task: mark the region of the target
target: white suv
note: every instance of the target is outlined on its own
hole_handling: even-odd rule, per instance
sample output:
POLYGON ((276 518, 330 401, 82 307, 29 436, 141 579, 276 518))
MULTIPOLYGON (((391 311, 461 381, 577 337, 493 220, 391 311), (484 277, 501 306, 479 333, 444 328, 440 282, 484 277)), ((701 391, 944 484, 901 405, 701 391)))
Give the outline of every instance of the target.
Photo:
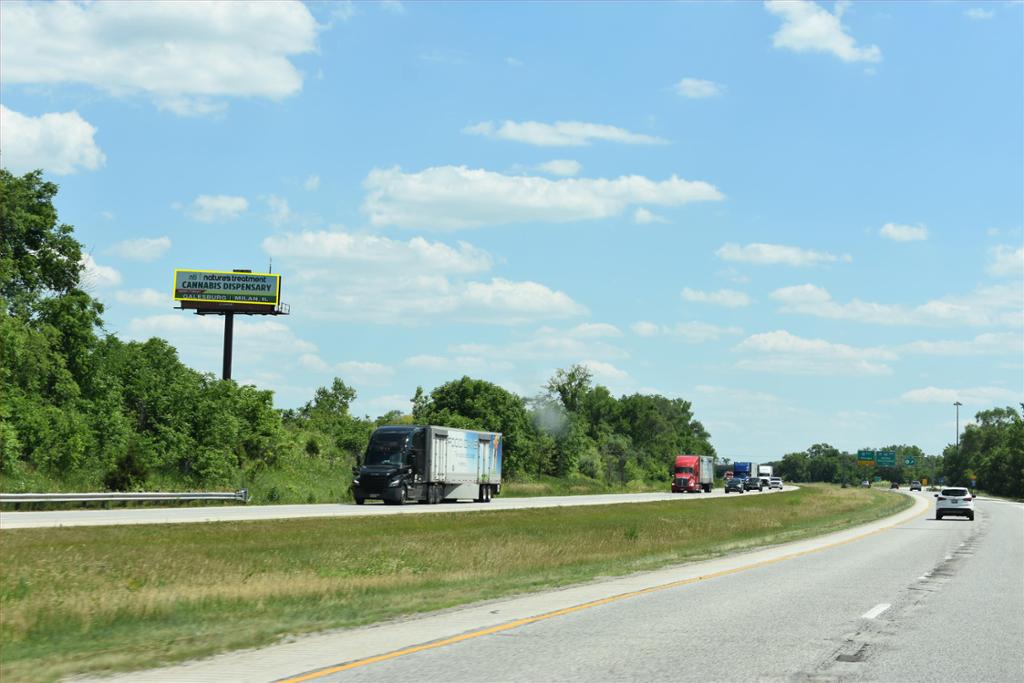
POLYGON ((936 494, 936 519, 940 520, 945 516, 965 516, 973 522, 974 517, 974 498, 967 488, 943 488, 940 493, 936 494))
POLYGON ((769 489, 778 489, 783 490, 783 483, 781 477, 770 477, 769 482, 769 489))

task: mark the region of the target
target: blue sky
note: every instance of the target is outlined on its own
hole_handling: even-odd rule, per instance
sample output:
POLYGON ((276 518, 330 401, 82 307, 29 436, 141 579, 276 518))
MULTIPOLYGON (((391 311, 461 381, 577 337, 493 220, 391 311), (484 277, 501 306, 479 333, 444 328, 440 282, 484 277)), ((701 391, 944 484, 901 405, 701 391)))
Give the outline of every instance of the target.
POLYGON ((963 402, 962 423, 979 410, 1024 402, 1024 7, 1019 3, 269 3, 4 3, 0 11, 0 161, 15 173, 39 167, 61 187, 57 209, 87 247, 86 286, 106 304, 106 329, 125 339, 165 338, 198 370, 219 372, 221 320, 174 310, 170 287, 173 268, 266 270, 272 258, 291 316, 237 319, 234 378, 274 390, 278 407, 299 406, 336 375, 357 389, 356 414, 409 408, 411 394, 468 373, 532 397, 557 368, 583 362, 613 393, 654 392, 690 400, 721 455, 768 460, 822 441, 847 450, 909 442, 935 453, 955 438, 953 400, 963 402))

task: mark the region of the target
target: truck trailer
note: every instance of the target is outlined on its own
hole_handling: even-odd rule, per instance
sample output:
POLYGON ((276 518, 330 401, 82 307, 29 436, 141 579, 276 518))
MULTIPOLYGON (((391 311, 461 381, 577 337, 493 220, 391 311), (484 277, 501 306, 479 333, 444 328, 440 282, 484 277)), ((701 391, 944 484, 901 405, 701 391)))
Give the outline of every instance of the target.
POLYGON ((677 455, 675 459, 671 489, 673 493, 682 492, 710 492, 713 484, 714 472, 713 458, 709 456, 687 455, 677 455))
POLYGON ((769 479, 774 476, 773 471, 773 467, 770 465, 759 465, 757 468, 758 476, 761 478, 769 479))
POLYGON ((755 467, 753 463, 749 462, 734 462, 733 467, 734 477, 746 479, 755 476, 755 467))
POLYGON ((471 499, 478 502, 490 502, 492 496, 500 494, 503 438, 501 433, 422 425, 382 426, 373 432, 361 464, 353 470, 352 494, 356 504, 361 506, 367 500, 381 500, 386 504, 398 505, 412 501, 431 504, 460 499, 471 499))

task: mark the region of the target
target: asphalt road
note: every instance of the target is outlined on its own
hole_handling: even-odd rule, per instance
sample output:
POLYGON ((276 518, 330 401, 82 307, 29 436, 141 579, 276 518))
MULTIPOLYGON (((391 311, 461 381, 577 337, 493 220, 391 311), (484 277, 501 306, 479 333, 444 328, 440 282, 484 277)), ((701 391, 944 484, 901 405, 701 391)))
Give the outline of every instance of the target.
MULTIPOLYGON (((275 505, 257 506, 239 505, 180 507, 149 507, 79 510, 60 510, 17 512, 0 511, 0 529, 51 527, 213 522, 320 517, 341 517, 521 509, 567 506, 598 505, 650 502, 664 500, 693 501, 724 496, 723 490, 719 488, 709 493, 691 494, 649 493, 520 498, 496 497, 489 503, 476 503, 464 501, 434 505, 408 504, 399 507, 369 502, 361 507, 351 504, 275 505)), ((741 495, 765 495, 779 491, 749 492, 741 495)), ((796 487, 786 486, 784 490, 794 491, 796 487)), ((728 497, 736 497, 742 494, 731 493, 728 497)))
POLYGON ((818 683, 829 681, 961 681, 998 683, 1024 680, 1020 648, 1024 640, 1024 505, 986 500, 978 502, 975 522, 957 518, 935 521, 932 495, 917 493, 914 508, 893 518, 831 535, 724 558, 521 597, 494 601, 369 627, 309 636, 263 649, 233 653, 163 669, 124 675, 122 680, 145 681, 404 681, 745 681, 758 680, 818 683))
POLYGON ((931 501, 929 513, 886 531, 825 550, 565 614, 501 632, 361 666, 315 679, 325 681, 497 680, 502 681, 686 681, 955 681, 1018 682, 1024 679, 1024 505, 990 501, 979 502, 974 523, 958 517, 936 522, 931 501))

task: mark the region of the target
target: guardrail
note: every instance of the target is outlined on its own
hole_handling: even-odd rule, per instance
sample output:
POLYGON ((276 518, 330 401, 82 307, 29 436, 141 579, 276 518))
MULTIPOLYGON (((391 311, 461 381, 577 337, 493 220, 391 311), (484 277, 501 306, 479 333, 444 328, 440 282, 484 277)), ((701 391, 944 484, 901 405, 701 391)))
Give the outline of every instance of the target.
POLYGON ((114 492, 92 493, 0 493, 0 503, 51 502, 104 502, 127 501, 174 501, 219 500, 226 501, 235 500, 248 503, 249 497, 247 488, 233 492, 114 492))

